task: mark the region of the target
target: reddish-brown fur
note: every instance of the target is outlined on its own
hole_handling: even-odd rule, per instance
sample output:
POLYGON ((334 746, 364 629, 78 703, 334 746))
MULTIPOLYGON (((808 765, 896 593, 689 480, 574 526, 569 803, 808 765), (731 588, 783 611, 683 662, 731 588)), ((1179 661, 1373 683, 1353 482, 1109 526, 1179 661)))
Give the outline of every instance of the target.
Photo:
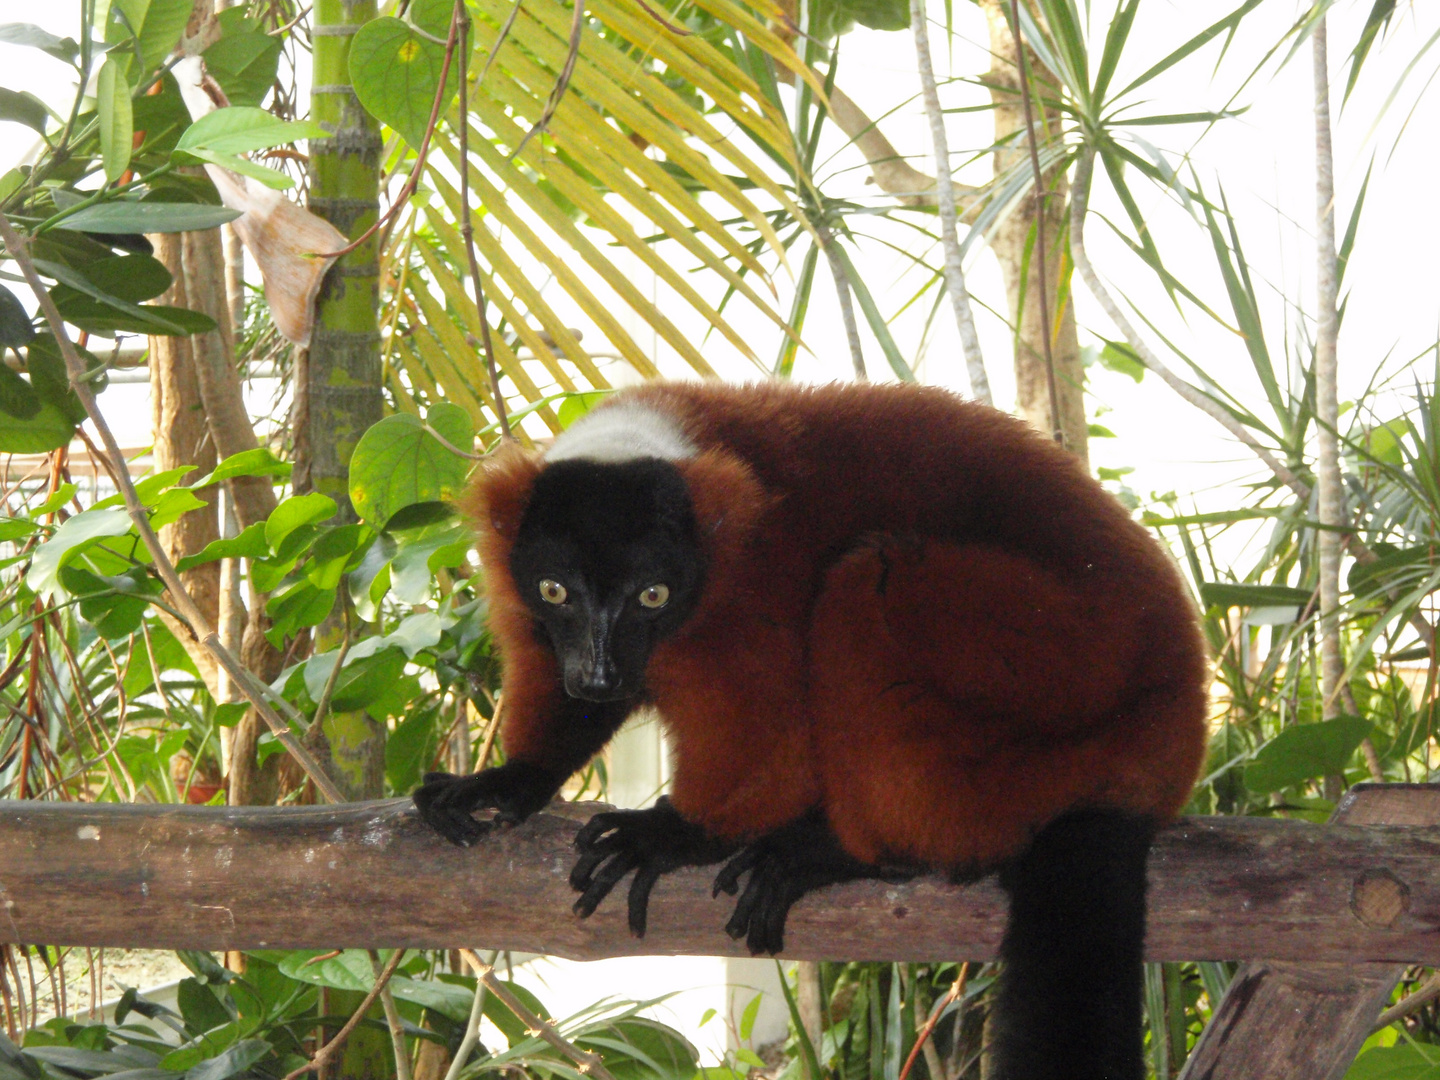
MULTIPOLYGON (((650 385, 624 393, 673 416, 703 452, 677 464, 690 488, 709 564, 700 604, 681 630, 655 648, 646 682, 677 746, 672 801, 680 813, 726 839, 754 838, 820 803, 846 850, 867 862, 902 860, 963 871, 988 866, 1020 850, 1039 827, 1072 807, 1104 804, 1167 819, 1185 802, 1205 745, 1206 659, 1189 595, 1168 556, 1065 452, 1015 419, 935 389, 911 387, 686 384, 650 385)), ((546 765, 547 727, 561 693, 555 661, 510 579, 507 559, 539 462, 515 449, 486 468, 473 502, 489 584, 492 626, 506 664, 504 745, 510 757, 546 765)))

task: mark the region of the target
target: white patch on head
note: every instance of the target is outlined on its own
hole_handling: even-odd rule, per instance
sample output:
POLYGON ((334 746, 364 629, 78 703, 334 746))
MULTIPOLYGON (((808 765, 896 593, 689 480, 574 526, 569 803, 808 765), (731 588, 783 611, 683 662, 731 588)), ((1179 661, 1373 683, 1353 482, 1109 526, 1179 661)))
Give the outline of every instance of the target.
POLYGON ((582 459, 605 463, 618 463, 644 458, 659 458, 665 460, 680 460, 693 457, 698 450, 672 418, 648 405, 624 402, 597 409, 584 416, 559 436, 544 456, 547 463, 563 460, 582 459))

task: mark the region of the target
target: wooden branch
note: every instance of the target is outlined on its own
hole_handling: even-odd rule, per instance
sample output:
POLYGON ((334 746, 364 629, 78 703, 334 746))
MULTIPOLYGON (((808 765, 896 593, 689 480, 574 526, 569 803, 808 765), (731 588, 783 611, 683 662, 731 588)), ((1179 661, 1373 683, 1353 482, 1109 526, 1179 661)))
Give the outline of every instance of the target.
MULTIPOLYGON (((572 838, 599 804, 560 804, 467 850, 450 846, 421 823, 407 799, 329 807, 199 807, 0 802, 0 942, 186 948, 478 947, 547 953, 581 959, 640 954, 744 955, 721 930, 734 901, 709 895, 714 870, 694 869, 664 877, 654 891, 647 938, 634 940, 625 928, 625 884, 587 921, 571 915, 572 838)), ((1323 826, 1280 820, 1194 817, 1163 831, 1151 856, 1150 959, 1440 962, 1440 828, 1323 826)), ((871 880, 825 890, 801 901, 790 916, 787 956, 806 959, 983 960, 993 956, 1005 923, 1005 898, 993 879, 962 888, 928 876, 900 886, 871 880)))

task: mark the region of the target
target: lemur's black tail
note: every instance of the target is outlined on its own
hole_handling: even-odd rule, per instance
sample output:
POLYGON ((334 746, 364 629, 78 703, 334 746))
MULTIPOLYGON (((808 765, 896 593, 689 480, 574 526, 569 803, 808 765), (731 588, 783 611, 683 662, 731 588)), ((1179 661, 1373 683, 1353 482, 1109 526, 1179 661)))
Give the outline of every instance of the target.
POLYGON ((1000 877, 1010 897, 1010 923, 1001 945, 1002 971, 991 1029, 995 1080, 1144 1080, 1141 998, 1145 925, 1146 858, 1155 827, 1149 819, 1112 810, 1082 810, 1065 815, 1042 830, 1029 850, 1000 877))

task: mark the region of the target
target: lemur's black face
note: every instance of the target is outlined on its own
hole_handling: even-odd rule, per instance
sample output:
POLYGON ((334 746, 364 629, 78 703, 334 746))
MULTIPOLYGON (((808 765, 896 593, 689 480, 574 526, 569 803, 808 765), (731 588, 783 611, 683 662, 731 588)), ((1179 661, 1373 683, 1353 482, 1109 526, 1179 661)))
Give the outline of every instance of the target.
POLYGON ((692 506, 684 480, 672 464, 654 457, 614 463, 569 459, 549 464, 537 477, 509 562, 515 585, 547 632, 562 669, 565 689, 570 696, 593 701, 610 701, 638 697, 644 692, 644 673, 653 647, 683 623, 694 607, 705 571, 692 506))

